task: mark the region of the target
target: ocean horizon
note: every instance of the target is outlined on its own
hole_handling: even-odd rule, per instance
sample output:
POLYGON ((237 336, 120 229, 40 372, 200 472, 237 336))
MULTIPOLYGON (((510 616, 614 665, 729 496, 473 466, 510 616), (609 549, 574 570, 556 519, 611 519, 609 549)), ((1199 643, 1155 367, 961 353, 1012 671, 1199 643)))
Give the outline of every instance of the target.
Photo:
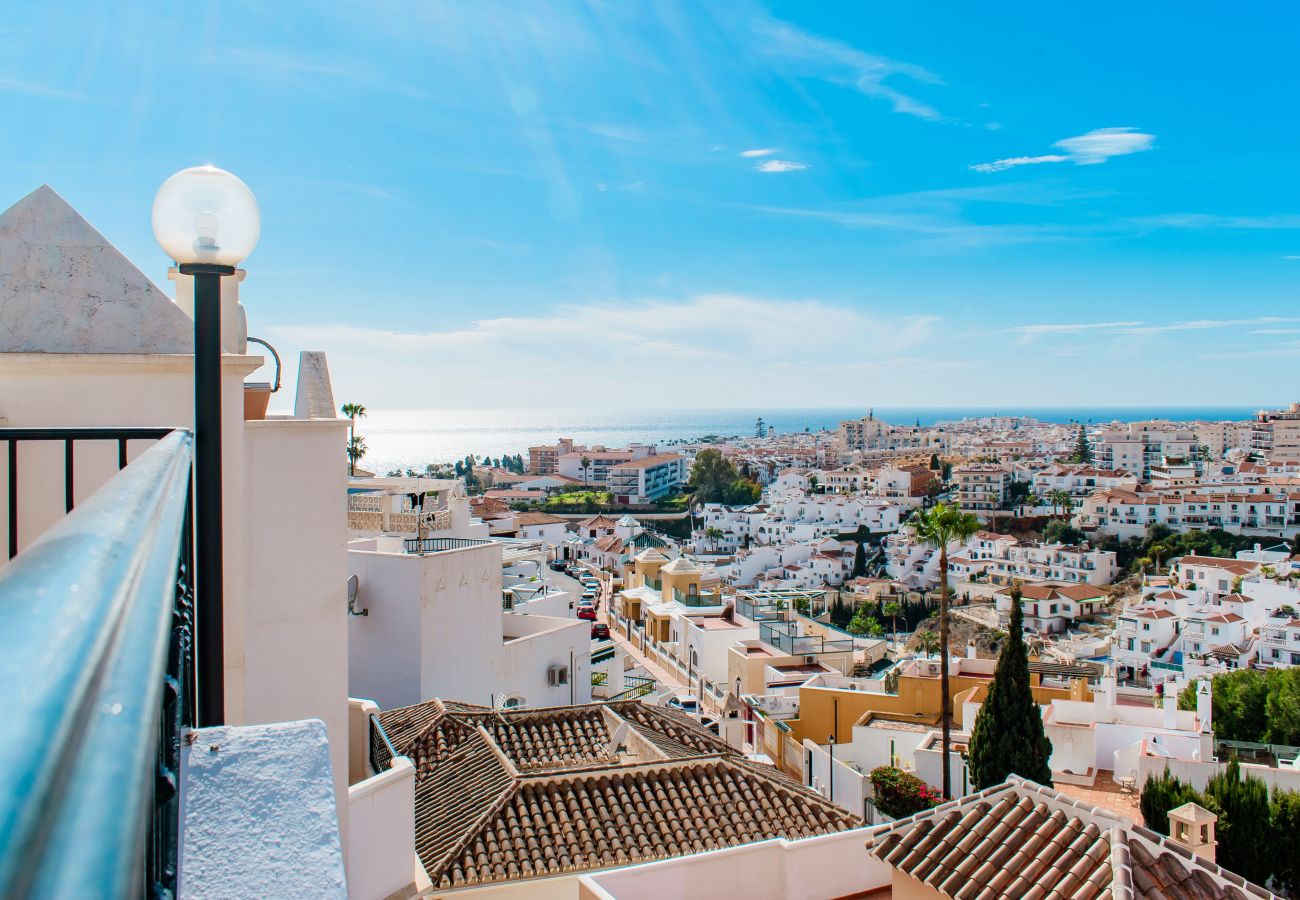
POLYGON ((1024 416, 1055 423, 1093 423, 1163 419, 1181 421, 1250 419, 1261 406, 1199 406, 1145 405, 1090 407, 885 407, 773 409, 696 409, 674 410, 636 409, 617 411, 440 409, 374 410, 357 422, 357 432, 365 438, 368 449, 360 467, 383 474, 394 469, 423 469, 427 463, 446 463, 472 454, 491 457, 526 452, 529 446, 554 443, 559 437, 568 437, 583 445, 625 446, 631 443, 663 444, 696 440, 709 435, 721 437, 752 435, 759 416, 778 433, 834 431, 842 420, 861 417, 873 411, 877 417, 895 425, 927 424, 993 415, 1024 416))

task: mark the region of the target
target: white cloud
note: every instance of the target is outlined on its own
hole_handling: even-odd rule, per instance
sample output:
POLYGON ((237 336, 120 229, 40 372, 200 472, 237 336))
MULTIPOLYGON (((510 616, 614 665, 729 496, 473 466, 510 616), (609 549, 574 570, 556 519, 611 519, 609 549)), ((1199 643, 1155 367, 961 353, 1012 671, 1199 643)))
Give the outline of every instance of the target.
POLYGON ((1096 129, 1085 134, 1057 141, 1053 146, 1067 152, 1063 154, 1012 157, 972 165, 969 169, 985 173, 996 172, 1024 165, 1071 162, 1077 165, 1090 165, 1103 163, 1112 157, 1132 154, 1152 149, 1156 135, 1140 132, 1129 126, 1096 129))
POLYGON ((1066 150, 1076 164, 1083 165, 1103 163, 1110 158, 1145 151, 1151 149, 1155 139, 1154 135, 1140 132, 1130 127, 1097 129, 1082 135, 1058 141, 1054 146, 1066 150))
POLYGON ((473 384, 467 393, 448 402, 488 407, 561 406, 578 398, 594 407, 650 406, 675 403, 683 391, 701 384, 728 385, 728 404, 805 406, 818 385, 843 383, 846 371, 864 376, 850 380, 854 394, 877 377, 880 389, 903 371, 917 383, 931 379, 924 369, 925 349, 936 332, 937 317, 929 315, 879 317, 852 307, 815 300, 768 299, 715 293, 681 300, 615 301, 562 306, 542 314, 484 319, 442 331, 409 331, 338 324, 302 324, 263 328, 283 354, 306 348, 328 351, 334 382, 350 396, 383 397, 386 406, 427 406, 432 387, 473 384))
POLYGON ((809 168, 808 164, 785 160, 774 159, 763 162, 753 167, 755 171, 766 173, 781 173, 795 171, 805 170, 809 168))
POLYGON ((777 152, 775 148, 759 148, 741 151, 739 155, 746 158, 753 158, 769 156, 777 152))

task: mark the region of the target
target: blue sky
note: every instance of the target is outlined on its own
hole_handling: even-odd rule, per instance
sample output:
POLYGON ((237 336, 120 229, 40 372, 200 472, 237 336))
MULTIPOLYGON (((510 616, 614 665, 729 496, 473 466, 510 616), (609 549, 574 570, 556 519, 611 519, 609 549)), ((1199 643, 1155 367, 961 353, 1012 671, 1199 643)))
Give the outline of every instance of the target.
POLYGON ((282 350, 327 349, 339 396, 376 408, 436 406, 554 407, 1252 404, 1290 401, 1300 354, 1300 202, 1294 42, 1300 11, 1286 5, 1216 6, 1002 4, 994 14, 962 3, 606 3, 27 3, 8 10, 0 31, 0 94, 10 126, 0 132, 0 206, 47 181, 158 281, 168 263, 149 233, 149 207, 158 183, 180 167, 210 161, 244 177, 262 203, 263 233, 242 292, 253 330, 282 350))

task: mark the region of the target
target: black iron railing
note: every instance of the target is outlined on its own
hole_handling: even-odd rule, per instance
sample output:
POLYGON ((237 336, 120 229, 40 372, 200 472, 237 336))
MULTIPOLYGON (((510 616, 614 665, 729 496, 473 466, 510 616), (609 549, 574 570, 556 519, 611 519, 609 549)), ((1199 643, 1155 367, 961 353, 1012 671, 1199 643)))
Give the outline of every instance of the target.
POLYGON ((387 771, 391 766, 393 759, 398 755, 379 719, 376 715, 369 715, 369 760, 373 774, 377 774, 387 771))
POLYGON ((75 449, 78 442, 115 442, 117 447, 117 466, 119 470, 126 467, 128 460, 128 442, 134 440, 158 440, 170 433, 173 429, 139 427, 135 428, 12 428, 0 429, 0 441, 7 443, 7 552, 10 559, 17 555, 19 548, 19 511, 20 507, 19 464, 19 444, 26 442, 63 444, 63 476, 64 512, 71 512, 74 507, 74 497, 76 466, 75 449))
POLYGON ((0 568, 0 695, 5 698, 6 718, 0 739, 0 894, 4 898, 169 896, 175 893, 179 846, 178 778, 182 729, 193 721, 192 629, 190 478, 193 442, 188 432, 152 430, 65 431, 61 434, 0 429, 10 448, 10 533, 14 535, 14 449, 18 440, 125 440, 166 435, 0 568))
POLYGON ((426 538, 422 539, 404 539, 405 552, 413 554, 420 554, 440 552, 494 543, 490 540, 461 538, 426 538))

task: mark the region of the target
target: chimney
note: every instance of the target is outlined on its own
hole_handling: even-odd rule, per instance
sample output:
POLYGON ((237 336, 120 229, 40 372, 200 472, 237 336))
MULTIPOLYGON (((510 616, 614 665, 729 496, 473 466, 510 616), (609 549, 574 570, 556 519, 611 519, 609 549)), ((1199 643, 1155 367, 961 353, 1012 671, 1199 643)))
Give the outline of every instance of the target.
POLYGON ((1168 812, 1171 841, 1184 847, 1200 858, 1211 863, 1215 863, 1215 827, 1218 816, 1195 803, 1190 802, 1168 812))
POLYGON ((1177 727, 1177 690, 1170 682, 1166 682, 1165 694, 1163 698, 1163 728, 1174 731, 1177 727))
POLYGON ((1110 722, 1117 703, 1117 680, 1112 666, 1107 666, 1105 673, 1101 676, 1098 688, 1094 694, 1094 703, 1096 710, 1096 721, 1101 722, 1110 722))
POLYGON ((1196 712, 1199 723, 1199 728, 1202 733, 1211 731, 1212 713, 1212 703, 1211 684, 1209 679, 1202 679, 1197 682, 1196 705, 1196 712))

